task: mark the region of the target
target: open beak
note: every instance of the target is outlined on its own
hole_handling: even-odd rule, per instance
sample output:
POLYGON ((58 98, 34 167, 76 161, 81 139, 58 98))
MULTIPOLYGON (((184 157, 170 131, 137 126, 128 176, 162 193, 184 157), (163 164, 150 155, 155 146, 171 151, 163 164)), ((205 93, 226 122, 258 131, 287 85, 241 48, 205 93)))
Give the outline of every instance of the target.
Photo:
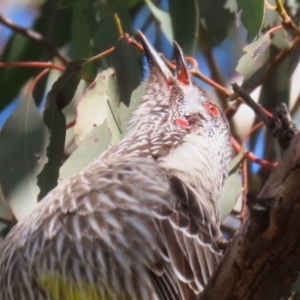
POLYGON ((137 31, 142 44, 145 54, 147 58, 150 69, 156 68, 163 76, 168 82, 172 77, 174 78, 171 72, 164 62, 145 36, 141 31, 137 31))
POLYGON ((192 85, 192 78, 185 59, 183 54, 182 50, 175 40, 173 43, 174 47, 175 58, 176 64, 176 78, 182 83, 186 85, 192 85))

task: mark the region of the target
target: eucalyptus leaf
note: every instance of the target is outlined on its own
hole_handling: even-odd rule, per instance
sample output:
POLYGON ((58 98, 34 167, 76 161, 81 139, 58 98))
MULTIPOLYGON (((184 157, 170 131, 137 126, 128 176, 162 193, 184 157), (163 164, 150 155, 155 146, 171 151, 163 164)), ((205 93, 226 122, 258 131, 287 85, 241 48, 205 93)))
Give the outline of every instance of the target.
MULTIPOLYGON (((101 124, 93 128, 86 136, 80 145, 72 154, 60 169, 59 184, 65 180, 73 175, 77 173, 94 161, 104 151, 112 144, 112 134, 109 128, 106 120, 101 124)), ((144 91, 144 86, 140 85, 132 94, 129 107, 126 107, 122 102, 117 109, 117 111, 120 117, 121 127, 124 133, 128 131, 129 124, 129 120, 131 119, 133 111, 136 109, 140 102, 140 98, 144 91)))
POLYGON ((174 38, 173 37, 172 25, 171 20, 169 13, 155 6, 151 0, 145 0, 149 8, 154 16, 160 24, 162 32, 163 32, 170 43, 173 43, 174 38))
POLYGON ((236 68, 236 71, 243 75, 244 77, 243 87, 246 89, 255 86, 259 81, 265 72, 269 65, 270 51, 270 46, 271 42, 270 35, 267 33, 260 38, 254 42, 248 45, 243 49, 245 53, 240 59, 236 68))
POLYGON ((140 52, 130 45, 128 43, 127 39, 121 38, 116 45, 114 51, 112 58, 112 65, 115 70, 120 92, 120 101, 124 103, 127 106, 129 106, 130 99, 132 91, 139 85, 142 75, 142 70, 140 62, 141 54, 140 52))
POLYGON ((236 31, 237 27, 236 10, 236 5, 235 1, 227 0, 213 0, 215 1, 207 0, 197 0, 200 8, 200 21, 201 27, 199 31, 203 30, 203 26, 207 32, 207 36, 211 44, 215 45, 220 43, 227 37, 236 31))
POLYGON ((272 45, 274 45, 277 49, 281 50, 285 50, 289 49, 291 45, 287 31, 283 28, 280 29, 275 31, 271 36, 272 45))
POLYGON ((88 88, 81 99, 78 105, 77 110, 77 118, 75 128, 75 140, 78 146, 80 145, 86 136, 91 132, 93 128, 102 124, 105 120, 107 116, 108 101, 107 88, 109 77, 115 72, 110 68, 98 74, 95 80, 88 88))
POLYGON ((118 109, 118 113, 120 121, 120 124, 122 133, 122 137, 127 133, 130 127, 129 126, 129 120, 130 120, 132 116, 134 111, 137 109, 140 104, 140 102, 141 98, 144 93, 144 88, 145 88, 144 84, 140 84, 133 92, 130 101, 130 106, 128 107, 121 103, 118 109))
POLYGON ((229 215, 236 204, 236 201, 243 191, 243 187, 241 181, 240 174, 240 170, 241 164, 244 158, 245 147, 242 147, 242 150, 234 157, 230 163, 229 169, 229 173, 228 177, 225 182, 222 189, 221 202, 220 200, 221 222, 229 215))
POLYGON ((48 160, 42 171, 38 176, 38 184, 40 188, 39 199, 44 198, 50 190, 51 191, 56 185, 59 175, 59 168, 60 168, 64 152, 66 132, 66 119, 61 110, 66 107, 71 101, 75 93, 81 77, 81 68, 84 61, 74 61, 69 63, 65 71, 53 85, 47 96, 45 108, 43 116, 44 122, 48 129, 50 134, 49 143, 47 150, 47 156, 48 160))
POLYGON ((0 134, 0 167, 6 172, 0 172, 0 182, 5 199, 9 204, 16 219, 19 220, 32 211, 37 202, 37 198, 39 191, 36 180, 37 176, 42 169, 46 161, 47 131, 43 123, 42 118, 31 96, 29 95, 21 100, 20 104, 4 125, 0 134))
POLYGON ((262 26, 264 17, 264 0, 237 0, 238 7, 241 11, 242 9, 241 19, 243 24, 252 38, 258 35, 262 26))
POLYGON ((172 24, 174 38, 179 44, 182 48, 184 53, 187 55, 192 55, 195 53, 198 36, 199 24, 200 20, 199 13, 199 5, 197 0, 188 0, 184 1, 180 0, 173 0, 169 1, 170 13, 172 24))
POLYGON ((87 166, 97 158, 98 158, 101 153, 108 148, 111 143, 111 134, 108 127, 106 119, 102 124, 93 128, 91 132, 86 136, 80 145, 71 155, 63 165, 60 169, 59 174, 59 178, 58 182, 59 184, 73 175, 77 173, 87 166))
MULTIPOLYGON (((74 59, 88 59, 94 55, 92 48, 92 38, 91 40, 92 35, 90 31, 89 25, 87 21, 87 14, 84 14, 84 12, 78 3, 75 3, 72 8, 72 23, 71 48, 71 54, 74 59)), ((94 71, 93 64, 88 64, 83 70, 83 74, 91 77, 94 75, 94 71)))

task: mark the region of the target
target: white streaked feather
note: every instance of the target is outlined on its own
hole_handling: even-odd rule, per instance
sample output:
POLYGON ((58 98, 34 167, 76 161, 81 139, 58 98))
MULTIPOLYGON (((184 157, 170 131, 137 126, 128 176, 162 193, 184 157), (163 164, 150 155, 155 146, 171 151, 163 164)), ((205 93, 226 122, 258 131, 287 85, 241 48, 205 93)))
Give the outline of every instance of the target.
POLYGON ((115 190, 114 193, 114 195, 118 198, 122 199, 126 201, 125 204, 126 202, 131 203, 138 204, 138 200, 132 197, 131 197, 126 193, 120 190, 115 190))

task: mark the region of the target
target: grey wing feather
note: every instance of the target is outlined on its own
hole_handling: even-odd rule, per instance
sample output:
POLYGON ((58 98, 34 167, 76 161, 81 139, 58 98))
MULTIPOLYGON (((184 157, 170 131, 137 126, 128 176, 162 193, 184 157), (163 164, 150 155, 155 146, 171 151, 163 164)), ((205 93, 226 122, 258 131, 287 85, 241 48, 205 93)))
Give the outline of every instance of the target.
POLYGON ((179 280, 183 299, 197 299, 218 265, 222 257, 222 253, 218 248, 216 241, 220 235, 219 229, 210 217, 205 207, 196 199, 194 194, 175 176, 169 175, 170 188, 174 198, 172 210, 160 212, 164 217, 159 220, 161 230, 167 251, 169 257, 176 276, 179 280))
POLYGON ((1 271, 0 286, 6 286, 5 294, 0 294, 0 299, 10 300, 21 299, 38 299, 43 300, 51 298, 43 281, 49 274, 54 277, 58 292, 60 287, 57 280, 66 281, 69 287, 68 294, 72 294, 74 288, 87 284, 92 287, 96 298, 117 298, 121 294, 128 294, 130 299, 157 299, 154 295, 163 300, 197 299, 202 286, 206 283, 217 265, 219 253, 213 245, 213 237, 218 233, 212 224, 208 231, 209 218, 197 203, 191 192, 175 177, 166 177, 154 161, 139 159, 115 163, 92 170, 96 176, 84 178, 90 174, 82 173, 54 191, 48 197, 38 204, 33 213, 18 223, 3 243, 0 256, 0 267, 1 271), (28 297, 19 298, 23 290, 27 290, 28 297))

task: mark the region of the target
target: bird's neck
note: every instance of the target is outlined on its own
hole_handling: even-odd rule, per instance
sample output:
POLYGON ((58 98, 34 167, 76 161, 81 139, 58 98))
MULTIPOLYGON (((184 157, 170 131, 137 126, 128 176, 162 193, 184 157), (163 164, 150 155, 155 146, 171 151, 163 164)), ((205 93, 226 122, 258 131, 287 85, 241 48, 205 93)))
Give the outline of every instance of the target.
POLYGON ((216 222, 219 223, 219 202, 221 194, 221 190, 224 179, 221 158, 215 150, 210 140, 206 137, 201 138, 191 135, 186 135, 183 140, 182 144, 176 148, 170 151, 169 155, 159 158, 158 163, 162 168, 178 177, 184 184, 196 194, 198 201, 203 204, 216 222))
POLYGON ((108 160, 123 159, 129 159, 135 157, 143 157, 148 158, 150 157, 156 160, 163 156, 168 155, 172 148, 179 146, 182 142, 185 131, 180 129, 175 130, 169 126, 173 125, 169 125, 166 120, 162 120, 160 123, 156 122, 141 123, 130 131, 124 139, 110 148, 98 158, 103 161, 108 160))

